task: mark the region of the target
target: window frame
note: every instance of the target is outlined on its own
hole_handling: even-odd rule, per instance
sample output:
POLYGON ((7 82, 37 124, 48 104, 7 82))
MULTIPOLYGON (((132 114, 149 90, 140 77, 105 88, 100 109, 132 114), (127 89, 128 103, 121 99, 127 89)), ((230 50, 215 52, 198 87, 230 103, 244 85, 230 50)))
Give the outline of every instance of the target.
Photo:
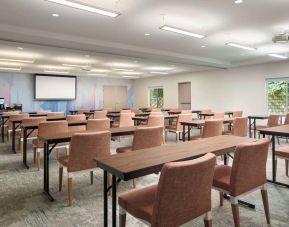
POLYGON ((163 102, 162 105, 163 103, 162 107, 155 107, 158 108, 163 108, 164 104, 164 87, 162 86, 151 86, 149 87, 148 88, 148 106, 151 107, 151 89, 162 89, 163 91, 163 102))

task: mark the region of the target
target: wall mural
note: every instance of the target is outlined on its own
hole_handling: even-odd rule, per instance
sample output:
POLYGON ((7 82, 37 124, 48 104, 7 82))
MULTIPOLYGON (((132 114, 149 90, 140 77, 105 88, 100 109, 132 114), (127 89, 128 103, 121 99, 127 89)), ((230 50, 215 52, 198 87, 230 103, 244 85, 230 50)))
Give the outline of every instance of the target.
POLYGON ((133 89, 131 80, 117 79, 108 78, 86 77, 82 76, 77 78, 77 96, 76 100, 68 101, 38 101, 34 100, 34 74, 0 73, 0 97, 5 97, 5 105, 22 104, 23 106, 23 111, 36 111, 47 110, 64 112, 68 113, 69 110, 84 108, 94 109, 103 108, 103 85, 128 86, 128 107, 133 107, 133 89))

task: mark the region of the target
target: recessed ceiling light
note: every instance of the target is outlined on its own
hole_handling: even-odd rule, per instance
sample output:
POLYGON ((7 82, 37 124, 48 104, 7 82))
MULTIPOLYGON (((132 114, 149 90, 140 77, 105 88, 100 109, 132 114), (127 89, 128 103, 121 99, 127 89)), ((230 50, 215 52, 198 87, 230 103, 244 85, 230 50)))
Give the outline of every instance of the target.
POLYGON ((167 72, 149 72, 152 74, 158 74, 167 75, 169 73, 167 72))
POLYGON ((67 74, 70 72, 65 71, 61 71, 49 70, 44 70, 45 73, 49 73, 60 74, 67 74))
POLYGON ((47 1, 55 3, 66 6, 90 12, 100 14, 106 16, 112 17, 116 17, 120 15, 119 13, 114 12, 101 9, 93 7, 93 6, 84 5, 83 3, 79 3, 66 0, 47 0, 47 1))
POLYGON ((135 70, 131 69, 125 69, 117 68, 113 68, 113 70, 118 71, 130 71, 130 72, 135 70))
POLYGON ((0 70, 4 70, 13 71, 20 71, 21 69, 21 67, 17 68, 4 67, 0 67, 0 70))
POLYGON ((53 17, 59 17, 59 14, 53 13, 55 14, 52 14, 53 17))
POLYGON ((153 67, 148 67, 145 69, 152 71, 167 71, 175 69, 173 67, 159 66, 151 66, 153 67))
POLYGON ((282 59, 287 59, 288 57, 283 55, 275 54, 269 54, 269 56, 282 59))
POLYGON ((227 45, 232 47, 241 48, 239 49, 253 50, 257 50, 257 48, 250 47, 242 45, 235 43, 227 43, 224 45, 227 45))
POLYGON ((147 36, 150 36, 150 33, 146 33, 143 35, 147 36))
POLYGON ((203 38, 207 36, 199 34, 198 34, 187 31, 181 29, 166 25, 165 25, 161 27, 160 28, 160 29, 173 32, 175 33, 179 33, 180 34, 189 36, 197 38, 203 38))
POLYGON ((234 2, 237 4, 243 3, 243 0, 235 0, 234 2))
POLYGON ((21 47, 17 47, 18 50, 23 50, 23 48, 21 47))
POLYGON ((106 64, 113 67, 118 67, 123 68, 121 67, 126 68, 131 68, 139 66, 138 65, 127 63, 117 62, 112 63, 106 64))
POLYGON ((15 59, 0 59, 0 61, 14 62, 25 63, 34 63, 34 60, 29 60, 15 59))
POLYGON ((136 79, 140 77, 134 76, 121 76, 124 78, 132 78, 136 79))
POLYGON ((89 70, 92 72, 103 73, 108 72, 111 70, 103 69, 93 69, 89 70))
POLYGON ((204 45, 200 46, 203 48, 206 48, 206 46, 204 45))
POLYGON ((127 71, 122 71, 117 73, 119 74, 132 75, 138 75, 143 74, 141 72, 127 71))
POLYGON ((87 67, 87 65, 83 65, 69 64, 61 64, 64 66, 73 67, 77 67, 82 68, 87 67))

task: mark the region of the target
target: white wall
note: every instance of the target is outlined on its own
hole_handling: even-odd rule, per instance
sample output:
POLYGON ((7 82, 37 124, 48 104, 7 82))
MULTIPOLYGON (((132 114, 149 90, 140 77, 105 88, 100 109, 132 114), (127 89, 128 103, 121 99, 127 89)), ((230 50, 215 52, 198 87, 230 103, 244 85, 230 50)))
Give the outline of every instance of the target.
POLYGON ((284 61, 282 62, 241 67, 222 70, 220 69, 181 75, 156 77, 143 79, 134 80, 134 106, 144 107, 148 107, 148 87, 153 86, 164 86, 164 107, 168 108, 173 107, 178 107, 178 83, 181 82, 191 81, 192 91, 192 109, 212 108, 215 111, 238 110, 243 110, 245 115, 252 114, 261 114, 266 113, 266 96, 265 92, 266 88, 265 83, 266 78, 289 77, 289 61, 284 61))

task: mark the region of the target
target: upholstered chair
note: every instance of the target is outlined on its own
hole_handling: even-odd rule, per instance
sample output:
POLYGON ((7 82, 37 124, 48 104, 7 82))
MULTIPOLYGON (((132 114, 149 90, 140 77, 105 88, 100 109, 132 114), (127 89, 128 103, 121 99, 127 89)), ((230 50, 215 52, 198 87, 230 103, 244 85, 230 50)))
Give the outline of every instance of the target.
MULTIPOLYGON (((157 126, 153 127, 140 127, 136 129, 134 135, 133 139, 132 146, 122 147, 117 148, 116 151, 118 153, 122 153, 129 152, 142 149, 160 146, 163 144, 163 126, 157 126)), ((133 180, 133 185, 134 189, 136 187, 135 180, 133 180)))
POLYGON ((150 116, 153 115, 162 115, 164 114, 160 111, 156 111, 154 112, 150 112, 150 116))
POLYGON ((285 174, 288 178, 288 171, 289 155, 289 146, 282 146, 284 147, 279 146, 281 147, 276 147, 275 150, 275 172, 277 175, 277 167, 278 161, 277 163, 278 158, 281 159, 285 160, 285 174))
POLYGON ((132 112, 136 114, 137 114, 141 113, 141 109, 140 111, 138 107, 133 107, 129 109, 132 111, 130 112, 132 112))
POLYGON ((192 112, 192 110, 183 110, 182 109, 181 114, 191 114, 192 112))
POLYGON ((167 125, 165 128, 165 140, 167 140, 167 133, 170 132, 175 133, 176 135, 176 141, 179 142, 181 132, 183 131, 183 127, 180 123, 184 121, 191 121, 192 119, 192 115, 191 113, 189 114, 180 114, 178 115, 176 125, 167 125))
POLYGON ((120 113, 131 113, 132 112, 131 109, 127 109, 125 110, 121 110, 120 113))
POLYGON ((233 118, 238 117, 242 117, 243 115, 243 111, 233 111, 233 117, 232 115, 233 118))
POLYGON ((110 119, 108 118, 105 118, 101 119, 90 119, 87 121, 86 130, 108 130, 110 127, 110 119))
MULTIPOLYGON (((8 137, 8 141, 11 141, 11 138, 13 127, 12 121, 15 120, 23 120, 24 118, 28 118, 29 116, 29 114, 11 114, 13 115, 9 115, 8 126, 8 131, 7 135, 8 137)), ((16 130, 16 135, 20 135, 21 131, 21 129, 19 126, 16 130)), ((20 125, 19 123, 18 125, 20 125)))
POLYGON ((246 137, 248 132, 248 118, 246 117, 235 117, 233 121, 232 131, 226 131, 222 133, 225 135, 231 135, 243 137, 246 137))
POLYGON ((211 190, 214 172, 214 168, 216 161, 215 154, 209 153, 199 158, 187 161, 167 163, 163 166, 158 184, 149 186, 131 191, 120 195, 118 201, 119 207, 119 227, 126 227, 126 212, 139 219, 150 226, 155 227, 176 227, 181 225, 200 216, 204 215, 204 221, 205 227, 212 227, 211 208, 211 190))
POLYGON ((90 109, 78 109, 77 114, 80 115, 85 113, 86 112, 90 112, 90 109))
POLYGON ((162 115, 150 115, 148 118, 148 124, 146 125, 151 126, 160 126, 164 127, 164 116, 162 115))
MULTIPOLYGON (((85 121, 86 120, 86 116, 83 114, 78 114, 76 115, 67 115, 66 117, 66 121, 67 119, 68 123, 81 121, 85 121)), ((84 131, 85 131, 86 127, 85 125, 81 126, 73 126, 69 127, 69 131, 73 132, 84 131)))
POLYGON ((72 183, 73 185, 73 173, 86 170, 90 170, 91 184, 93 184, 93 169, 97 168, 95 159, 107 157, 110 155, 110 145, 111 133, 108 131, 103 131, 101 132, 86 132, 76 133, 72 136, 70 144, 70 151, 69 155, 60 157, 58 160, 60 164, 59 171, 59 191, 63 190, 62 189, 63 167, 67 169, 68 175, 67 181, 68 187, 68 205, 71 206, 73 202, 72 183))
POLYGON ((223 119, 225 115, 225 113, 223 112, 215 112, 214 115, 214 119, 223 119))
POLYGON ((151 110, 149 111, 154 112, 161 112, 161 109, 159 108, 151 108, 151 110))
POLYGON ((133 122, 132 117, 136 116, 135 115, 135 113, 121 113, 120 116, 120 118, 118 127, 127 127, 134 126, 134 120, 133 122))
MULTIPOLYGON (((43 122, 39 123, 38 132, 38 136, 50 136, 55 134, 56 133, 63 133, 68 132, 68 122, 66 121, 46 121, 48 122, 43 122)), ((38 171, 40 168, 40 152, 43 151, 44 147, 44 143, 41 140, 37 139, 32 141, 34 150, 35 154, 36 152, 36 156, 38 171)), ((62 143, 64 144, 58 144, 55 148, 57 153, 58 153, 57 149, 62 148, 68 149, 69 145, 66 143, 62 143)))
POLYGON ((94 119, 103 119, 108 117, 106 116, 108 112, 107 110, 104 110, 100 111, 95 111, 94 114, 94 119))
POLYGON ((64 112, 48 112, 47 114, 47 118, 60 117, 65 117, 65 116, 64 112))
POLYGON ((211 120, 206 120, 204 126, 202 130, 202 134, 201 135, 191 136, 190 139, 193 140, 205 138, 217 136, 222 135, 223 129, 223 122, 222 120, 214 119, 209 119, 211 120))
MULTIPOLYGON (((258 125, 256 126, 256 130, 263 129, 265 128, 278 126, 279 124, 280 115, 272 114, 273 115, 269 115, 267 123, 267 125, 258 125)), ((260 137, 260 132, 259 134, 259 139, 260 137)))
MULTIPOLYGON (((21 112, 19 111, 6 111, 2 113, 2 116, 8 116, 18 114, 21 112)), ((8 132, 6 131, 8 131, 8 126, 9 118, 4 125, 1 125, 1 128, 4 127, 4 133, 6 133, 7 132, 7 138, 8 140, 8 132)))
POLYGON ((232 210, 235 227, 239 227, 240 223, 238 199, 244 195, 256 190, 261 189, 262 198, 266 216, 267 224, 270 224, 270 220, 268 200, 267 192, 266 187, 266 165, 270 140, 266 138, 263 138, 256 142, 248 143, 241 144, 236 147, 234 154, 234 158, 232 167, 224 165, 216 165, 215 170, 213 184, 213 188, 220 192, 220 205, 223 206, 223 199, 224 193, 230 195, 231 206, 232 210))

